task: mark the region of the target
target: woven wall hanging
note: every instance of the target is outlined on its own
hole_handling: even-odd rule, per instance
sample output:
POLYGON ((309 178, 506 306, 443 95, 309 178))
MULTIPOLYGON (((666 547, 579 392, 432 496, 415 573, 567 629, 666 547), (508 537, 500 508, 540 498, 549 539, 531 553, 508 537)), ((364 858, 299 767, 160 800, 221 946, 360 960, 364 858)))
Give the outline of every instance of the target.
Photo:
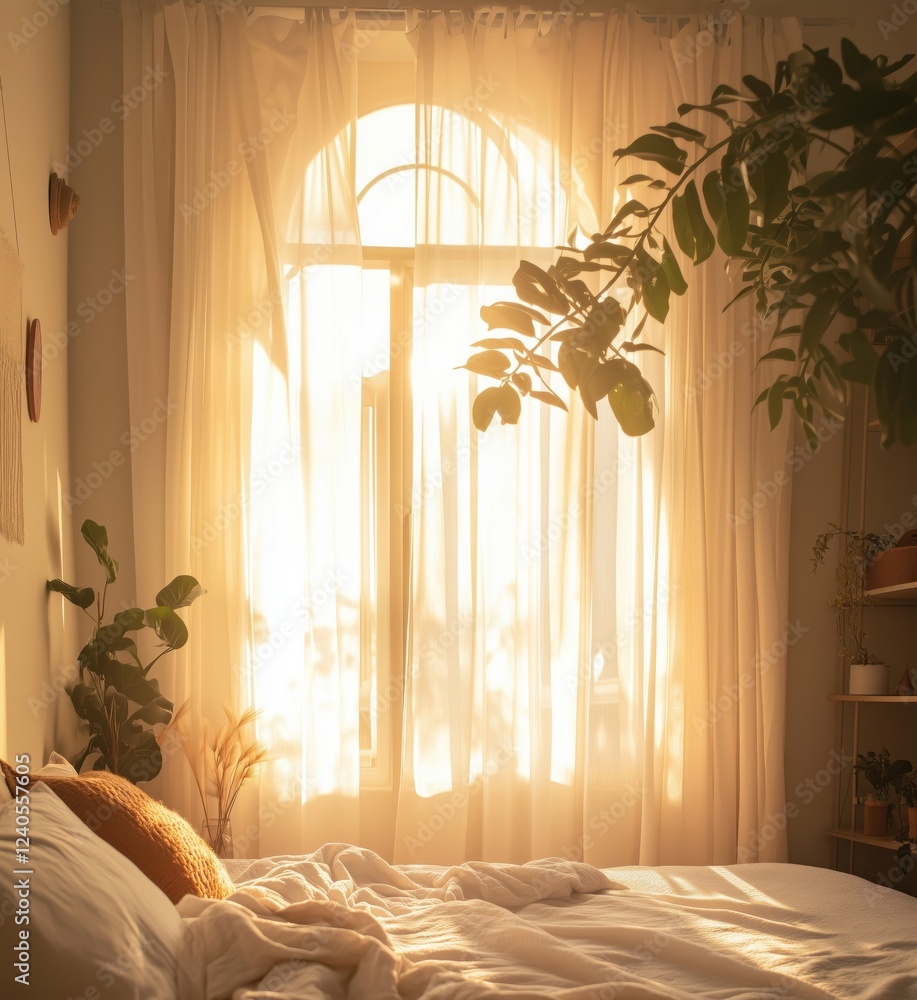
POLYGON ((0 534, 20 545, 24 543, 23 480, 21 426, 22 409, 23 361, 22 289, 23 279, 23 265, 19 255, 19 242, 2 77, 0 80, 0 109, 3 119, 3 132, 7 150, 7 174, 15 237, 15 247, 4 231, 0 228, 0 534))

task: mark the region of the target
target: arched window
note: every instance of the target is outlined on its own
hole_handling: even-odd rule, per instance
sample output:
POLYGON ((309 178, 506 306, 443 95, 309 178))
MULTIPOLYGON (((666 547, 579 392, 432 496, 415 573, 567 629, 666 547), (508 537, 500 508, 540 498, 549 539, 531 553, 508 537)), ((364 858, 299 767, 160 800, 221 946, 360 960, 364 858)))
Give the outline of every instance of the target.
MULTIPOLYGON (((297 724, 289 708, 309 701, 322 763, 309 795, 354 791, 352 784, 392 786, 405 652, 410 517, 436 484, 437 471, 416 480, 420 399, 453 388, 472 341, 487 336, 478 314, 481 304, 513 297, 511 278, 521 258, 550 260, 565 227, 566 197, 554 151, 532 126, 506 126, 499 117, 447 108, 427 109, 419 160, 416 105, 397 102, 367 111, 356 122, 352 156, 360 245, 288 246, 282 299, 288 340, 288 371, 280 373, 262 350, 256 361, 256 442, 254 467, 269 469, 261 489, 253 489, 261 569, 252 595, 263 630, 254 640, 256 703, 262 706, 283 769, 283 729, 297 724), (346 512, 332 507, 322 484, 310 474, 310 448, 332 440, 347 453, 359 497, 346 512), (302 553, 308 550, 315 566, 315 548, 327 542, 313 527, 339 517, 352 518, 348 552, 327 552, 327 572, 301 584, 302 553), (345 616, 352 629, 346 646, 316 625, 326 601, 338 594, 334 573, 359 577, 356 601, 337 601, 335 625, 345 616), (279 447, 272 425, 283 425, 284 407, 307 409, 312 446, 294 431, 288 443, 289 466, 274 458, 276 477, 268 463, 279 447), (341 387, 329 385, 320 375, 343 350, 348 392, 360 394, 360 422, 349 427, 335 400, 341 387), (343 779, 344 763, 334 755, 341 738, 342 714, 359 743, 361 775, 343 779), (333 643, 338 673, 322 672, 322 644, 333 643), (413 350, 417 334, 436 326, 435 349, 413 350), (303 681, 303 651, 312 664, 310 681, 303 681), (443 145, 430 163, 429 145, 443 145)), ((431 792, 448 786, 449 756, 425 762, 431 792)), ((518 474, 511 456, 499 466, 508 480, 518 474)), ((319 183, 307 164, 304 185, 310 191, 319 183)), ((570 712, 575 711, 575 685, 570 685, 570 712)))

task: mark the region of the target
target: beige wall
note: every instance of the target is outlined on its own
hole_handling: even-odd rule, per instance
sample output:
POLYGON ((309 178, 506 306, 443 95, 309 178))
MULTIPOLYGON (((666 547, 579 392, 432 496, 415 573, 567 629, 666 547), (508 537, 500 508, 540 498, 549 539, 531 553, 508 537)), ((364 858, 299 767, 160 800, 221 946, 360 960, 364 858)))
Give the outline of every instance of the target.
MULTIPOLYGON (((139 106, 130 95, 122 95, 121 16, 105 12, 97 1, 73 4, 71 15, 72 54, 70 143, 65 155, 72 167, 73 184, 80 191, 84 224, 71 233, 69 315, 76 335, 71 338, 69 365, 71 402, 70 445, 71 479, 68 494, 76 534, 87 517, 107 527, 112 555, 121 563, 119 581, 111 591, 115 608, 122 603, 134 605, 133 521, 131 507, 131 437, 128 405, 124 290, 132 279, 124 267, 123 120, 139 106)), ((91 584, 99 580, 99 566, 91 550, 78 539, 74 553, 80 581, 91 584)))
MULTIPOLYGON (((71 520, 61 501, 68 484, 68 391, 66 347, 68 234, 51 235, 48 217, 48 180, 51 164, 67 144, 69 111, 69 8, 47 5, 43 11, 36 0, 6 0, 0 7, 0 61, 7 113, 21 257, 24 263, 23 323, 37 317, 42 325, 44 346, 43 397, 40 423, 32 424, 28 417, 24 390, 21 409, 25 513, 25 546, 0 541, 0 701, 0 730, 0 751, 4 756, 28 752, 36 761, 55 746, 55 717, 60 710, 63 723, 59 737, 64 745, 73 734, 72 711, 48 686, 61 677, 62 666, 73 659, 75 631, 71 614, 65 621, 61 600, 45 591, 48 577, 73 574, 71 520)), ((0 224, 13 237, 4 151, 0 171, 0 224)), ((85 216, 78 216, 75 227, 85 224, 85 216)))

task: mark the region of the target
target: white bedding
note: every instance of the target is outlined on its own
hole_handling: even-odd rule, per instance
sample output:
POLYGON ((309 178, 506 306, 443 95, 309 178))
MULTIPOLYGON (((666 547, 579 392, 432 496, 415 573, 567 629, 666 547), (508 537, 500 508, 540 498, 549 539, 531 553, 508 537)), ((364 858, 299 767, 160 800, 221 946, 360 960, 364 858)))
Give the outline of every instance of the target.
POLYGON ((330 844, 312 856, 268 859, 229 867, 238 890, 226 902, 186 898, 178 905, 186 930, 179 960, 179 1000, 294 1000, 405 998, 560 997, 566 1000, 694 1000, 798 1000, 838 998, 917 1000, 917 900, 834 871, 788 865, 746 865, 712 868, 613 869, 605 873, 589 866, 555 859, 523 866, 470 863, 456 868, 392 867, 367 850, 330 844))

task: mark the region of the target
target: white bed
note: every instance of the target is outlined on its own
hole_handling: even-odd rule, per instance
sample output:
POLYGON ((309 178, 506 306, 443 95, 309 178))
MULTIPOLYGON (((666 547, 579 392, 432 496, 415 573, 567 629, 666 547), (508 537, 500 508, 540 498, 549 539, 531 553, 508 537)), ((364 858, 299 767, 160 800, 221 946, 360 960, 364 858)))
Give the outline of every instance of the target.
POLYGON ((390 866, 369 851, 343 845, 328 845, 314 855, 226 863, 238 890, 227 901, 207 901, 188 897, 178 906, 186 925, 179 966, 179 997, 288 998, 445 998, 554 996, 575 1000, 636 1000, 640 998, 702 998, 740 1000, 790 998, 868 998, 872 1000, 917 1000, 917 900, 840 872, 790 865, 597 869, 559 860, 515 866, 472 863, 451 869, 390 866))
MULTIPOLYGON (((0 997, 13 996, 21 983, 41 1000, 466 1000, 483 997, 557 997, 569 1000, 800 1000, 838 998, 917 1000, 917 900, 842 873, 791 865, 597 869, 557 858, 521 866, 470 863, 453 868, 393 867, 367 849, 329 844, 313 855, 226 863, 235 891, 209 850, 191 851, 213 891, 191 896, 171 884, 148 866, 146 852, 133 861, 88 827, 96 813, 81 820, 43 780, 0 807, 0 952, 0 997)), ((104 782, 64 778, 82 793, 104 782)))

